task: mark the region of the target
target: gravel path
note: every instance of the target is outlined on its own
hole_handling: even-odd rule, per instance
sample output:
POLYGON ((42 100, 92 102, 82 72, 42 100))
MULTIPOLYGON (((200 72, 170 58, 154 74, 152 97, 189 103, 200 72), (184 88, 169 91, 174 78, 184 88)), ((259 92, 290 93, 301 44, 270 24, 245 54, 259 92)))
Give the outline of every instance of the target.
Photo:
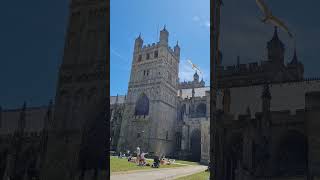
POLYGON ((190 165, 183 167, 171 168, 157 169, 147 170, 135 171, 123 173, 119 173, 111 174, 111 180, 172 180, 176 178, 185 176, 197 173, 203 171, 207 169, 207 166, 197 165, 190 165))

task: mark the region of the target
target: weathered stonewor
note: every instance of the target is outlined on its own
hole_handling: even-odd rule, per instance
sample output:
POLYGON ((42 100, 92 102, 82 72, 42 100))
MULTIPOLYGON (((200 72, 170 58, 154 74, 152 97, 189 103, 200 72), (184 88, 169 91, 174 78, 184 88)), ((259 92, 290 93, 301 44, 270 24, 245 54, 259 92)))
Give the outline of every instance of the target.
POLYGON ((66 180, 78 178, 79 179, 106 179, 106 157, 108 148, 106 144, 107 130, 107 116, 105 115, 107 107, 105 103, 107 102, 107 60, 106 54, 107 49, 106 45, 108 41, 107 12, 108 9, 106 1, 98 0, 93 1, 85 0, 72 0, 70 6, 70 16, 65 45, 63 60, 59 73, 59 79, 56 91, 54 119, 48 133, 48 140, 46 156, 44 167, 42 168, 40 178, 44 180, 66 180))

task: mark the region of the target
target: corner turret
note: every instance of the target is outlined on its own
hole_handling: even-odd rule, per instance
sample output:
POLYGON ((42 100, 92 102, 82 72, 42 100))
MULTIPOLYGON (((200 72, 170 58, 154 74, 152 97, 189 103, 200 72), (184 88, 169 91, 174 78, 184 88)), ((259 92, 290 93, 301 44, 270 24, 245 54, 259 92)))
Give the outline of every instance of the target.
POLYGON ((169 32, 166 30, 166 26, 164 26, 163 30, 160 31, 160 44, 163 45, 168 45, 169 32))
POLYGON ((177 40, 177 43, 174 47, 174 53, 176 57, 178 57, 179 60, 180 58, 180 48, 177 40))
POLYGON ((134 52, 137 52, 141 50, 143 45, 143 39, 141 37, 141 32, 138 37, 135 39, 134 52))

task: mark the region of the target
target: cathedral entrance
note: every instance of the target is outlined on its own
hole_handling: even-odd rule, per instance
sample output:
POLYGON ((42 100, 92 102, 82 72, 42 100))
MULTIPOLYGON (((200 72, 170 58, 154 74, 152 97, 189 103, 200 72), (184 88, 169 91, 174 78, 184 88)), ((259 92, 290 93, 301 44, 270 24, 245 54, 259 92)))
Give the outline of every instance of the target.
POLYGON ((225 172, 226 172, 225 176, 228 178, 225 178, 229 180, 233 180, 237 177, 236 176, 235 172, 238 165, 238 163, 242 161, 242 156, 243 142, 243 138, 241 134, 237 133, 236 133, 232 135, 228 142, 226 152, 225 172))
POLYGON ((304 175, 307 170, 307 138, 302 134, 296 131, 290 131, 286 133, 286 134, 283 138, 278 147, 277 159, 276 161, 279 167, 277 168, 278 170, 278 174, 281 175, 285 176, 290 175, 304 175))
POLYGON ((191 160, 197 162, 199 162, 201 157, 201 134, 200 130, 194 130, 191 135, 191 142, 190 146, 191 154, 191 160))

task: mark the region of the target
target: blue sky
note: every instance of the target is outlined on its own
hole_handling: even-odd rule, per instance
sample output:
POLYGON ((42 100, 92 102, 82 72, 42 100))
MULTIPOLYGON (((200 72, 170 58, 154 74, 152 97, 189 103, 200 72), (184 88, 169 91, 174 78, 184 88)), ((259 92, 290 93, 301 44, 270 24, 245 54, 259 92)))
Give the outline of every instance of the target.
POLYGON ((47 105, 51 99, 54 99, 55 95, 58 67, 61 62, 63 53, 64 41, 68 16, 68 1, 62 0, 55 0, 53 1, 18 1, 5 1, 1 2, 0 11, 0 20, 1 24, 0 33, 0 80, 1 84, 0 93, 0 105, 3 109, 22 107, 23 102, 26 101, 28 106, 36 106, 47 105))
POLYGON ((186 61, 190 58, 193 63, 198 65, 203 72, 203 78, 208 86, 210 79, 210 32, 209 28, 210 24, 210 19, 209 0, 163 0, 159 1, 155 0, 139 0, 135 1, 129 0, 110 0, 110 38, 110 95, 115 95, 119 94, 124 95, 127 91, 128 83, 131 67, 134 42, 135 38, 141 33, 145 44, 158 42, 160 29, 165 25, 169 33, 169 43, 172 48, 178 39, 181 48, 180 71, 180 80, 192 80, 194 72, 186 61))
MULTIPOLYGON (((58 68, 62 60, 66 28, 68 21, 68 1, 61 0, 53 1, 20 1, 18 7, 16 1, 4 1, 0 7, 0 20, 2 24, 0 31, 0 58, 1 63, 0 70, 0 106, 6 109, 20 107, 26 100, 28 106, 36 106, 47 105, 50 99, 54 99, 56 88, 58 68)), ((209 29, 207 25, 209 21, 209 0, 163 0, 159 1, 151 0, 111 0, 111 85, 111 95, 122 94, 126 93, 131 63, 134 39, 141 32, 146 43, 151 43, 157 40, 157 27, 161 28, 165 23, 170 33, 170 45, 173 46, 178 39, 181 46, 181 79, 191 79, 193 72, 185 60, 189 58, 205 72, 205 81, 209 82, 209 29)), ((225 0, 222 9, 222 29, 221 40, 223 56, 223 64, 228 65, 236 63, 236 55, 241 55, 241 63, 259 61, 265 57, 266 42, 271 39, 273 32, 273 27, 262 24, 257 20, 262 16, 254 0, 225 0)), ((320 21, 315 21, 320 15, 320 1, 315 1, 304 3, 300 0, 291 0, 289 6, 287 1, 265 0, 272 10, 274 14, 284 20, 296 36, 298 57, 304 64, 306 77, 320 77, 319 67, 320 63, 319 57, 320 47, 320 21)), ((284 32, 280 32, 279 36, 286 45, 286 62, 292 58, 293 43, 284 32)))

